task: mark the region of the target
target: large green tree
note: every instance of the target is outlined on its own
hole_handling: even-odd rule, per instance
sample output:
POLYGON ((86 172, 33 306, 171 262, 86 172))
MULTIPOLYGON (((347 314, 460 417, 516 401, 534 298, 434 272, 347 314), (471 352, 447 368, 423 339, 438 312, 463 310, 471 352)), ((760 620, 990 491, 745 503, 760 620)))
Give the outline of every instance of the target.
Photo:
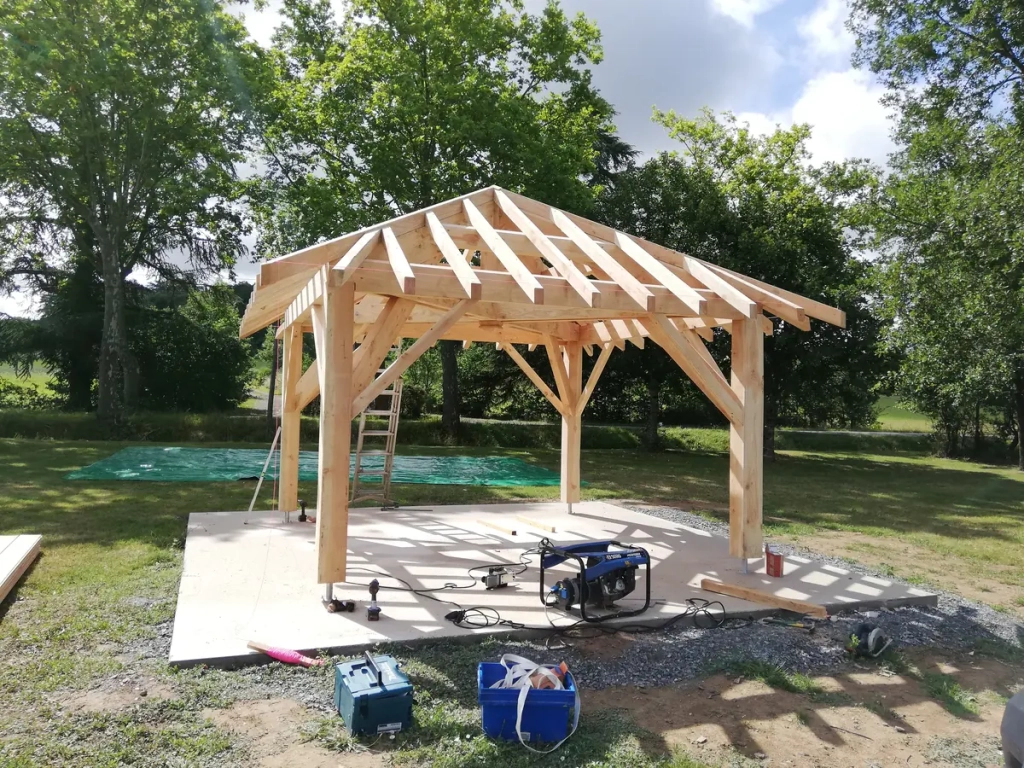
MULTIPOLYGON (((809 333, 781 328, 765 342, 765 453, 773 456, 775 427, 783 422, 831 426, 860 426, 872 421, 876 387, 886 362, 877 355, 878 323, 866 305, 866 265, 857 258, 847 233, 854 206, 871 186, 875 175, 862 161, 814 166, 807 151, 808 126, 780 129, 767 136, 757 136, 730 116, 705 112, 695 120, 660 111, 654 116, 682 146, 682 150, 653 159, 619 179, 600 205, 604 216, 612 225, 843 309, 847 314, 846 329, 814 322, 809 333)), ((655 424, 660 392, 680 379, 656 352, 631 353, 647 360, 630 368, 647 380, 650 408, 648 424, 655 424)), ((727 370, 729 355, 727 337, 719 331, 711 350, 727 370)))
POLYGON ((956 451, 969 422, 978 423, 980 406, 993 406, 1012 425, 1021 469, 1024 465, 1024 190, 1024 9, 1014 0, 972 0, 965 2, 890 0, 854 0, 850 25, 858 37, 856 60, 870 67, 888 87, 888 99, 897 109, 899 137, 903 146, 893 159, 894 172, 875 209, 879 249, 884 253, 879 272, 889 321, 887 339, 904 360, 897 383, 902 395, 935 417, 949 451, 956 451))
POLYGON ((242 220, 233 202, 236 163, 242 159, 247 133, 247 85, 256 50, 245 42, 244 27, 215 0, 68 0, 42 3, 31 0, 0 0, 0 194, 7 204, 2 224, 7 234, 14 233, 19 247, 6 253, 8 271, 19 275, 54 267, 38 244, 43 237, 65 243, 56 255, 73 274, 76 260, 88 261, 103 286, 103 316, 98 377, 98 414, 109 419, 137 400, 138 382, 126 324, 125 278, 136 268, 148 267, 165 276, 182 276, 170 257, 176 254, 198 273, 229 266, 242 250, 242 220))
MULTIPOLYGON (((569 19, 553 0, 538 15, 525 12, 522 0, 352 0, 339 20, 333 17, 327 0, 285 0, 285 23, 275 36, 277 76, 264 100, 267 178, 251 188, 264 254, 275 255, 492 184, 498 184, 567 208, 586 210, 593 195, 588 182, 603 137, 608 157, 624 150, 607 142, 611 107, 593 90, 588 66, 601 58, 598 29, 582 15, 569 19)), ((457 343, 441 342, 445 429, 453 433, 458 427, 457 343)))

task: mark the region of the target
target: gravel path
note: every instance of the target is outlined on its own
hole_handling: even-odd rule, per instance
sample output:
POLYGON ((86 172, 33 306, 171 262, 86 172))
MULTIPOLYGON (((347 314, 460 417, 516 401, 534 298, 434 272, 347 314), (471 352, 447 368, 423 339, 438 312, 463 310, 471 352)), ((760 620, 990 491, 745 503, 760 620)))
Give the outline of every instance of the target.
MULTIPOLYGON (((853 629, 861 622, 875 622, 894 642, 894 648, 929 647, 953 651, 972 650, 982 641, 1005 642, 1021 648, 1024 643, 1024 625, 986 606, 936 589, 939 599, 937 608, 910 607, 864 612, 847 612, 820 624, 814 635, 795 629, 733 619, 717 630, 678 626, 666 630, 637 635, 617 644, 623 648, 619 657, 605 660, 576 647, 580 640, 552 638, 548 649, 543 640, 521 641, 482 640, 481 657, 496 660, 503 653, 515 653, 543 663, 567 662, 582 686, 593 689, 622 685, 653 687, 705 677, 712 670, 731 660, 768 662, 791 671, 815 674, 830 672, 849 662, 843 646, 853 629)), ((290 697, 317 711, 330 712, 333 692, 329 673, 273 664, 229 671, 195 669, 178 673, 203 685, 204 676, 226 697, 241 699, 290 697)), ((726 525, 676 508, 629 505, 631 509, 716 534, 727 535, 726 525)), ((155 637, 135 641, 126 651, 136 658, 156 665, 166 660, 169 648, 170 622, 158 626, 155 637)), ((779 544, 780 551, 872 575, 880 575, 847 560, 779 544)), ((415 658, 416 651, 399 648, 399 655, 415 658)))

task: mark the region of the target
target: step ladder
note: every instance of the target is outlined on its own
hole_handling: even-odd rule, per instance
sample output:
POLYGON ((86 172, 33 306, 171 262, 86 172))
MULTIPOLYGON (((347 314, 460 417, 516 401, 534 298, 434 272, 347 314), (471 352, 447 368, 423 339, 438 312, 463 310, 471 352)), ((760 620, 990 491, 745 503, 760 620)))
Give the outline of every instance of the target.
MULTIPOLYGON (((394 508, 398 505, 390 498, 390 485, 397 438, 403 380, 400 376, 391 386, 380 394, 360 415, 355 454, 350 503, 367 500, 378 500, 383 508, 394 508), (388 417, 387 429, 381 429, 375 426, 367 427, 367 417, 388 417), (383 465, 371 469, 363 466, 363 459, 370 456, 383 456, 383 465)), ((400 350, 396 348, 391 351, 400 355, 400 350)), ((379 376, 383 369, 378 371, 379 376)))

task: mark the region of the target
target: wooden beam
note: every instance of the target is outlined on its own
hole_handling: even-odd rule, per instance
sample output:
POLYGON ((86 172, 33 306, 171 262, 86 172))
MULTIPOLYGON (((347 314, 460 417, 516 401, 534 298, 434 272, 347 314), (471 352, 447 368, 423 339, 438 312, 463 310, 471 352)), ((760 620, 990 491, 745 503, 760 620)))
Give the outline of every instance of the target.
POLYGON ((655 311, 655 298, 652 292, 609 254, 594 242, 590 237, 562 212, 552 207, 551 216, 555 224, 587 254, 590 259, 602 270, 643 309, 650 312, 655 311))
POLYGON ((512 344, 502 343, 501 347, 510 356, 555 409, 560 415, 564 415, 564 406, 558 396, 554 393, 537 373, 514 347, 512 344))
MULTIPOLYGON (((464 319, 452 326, 439 338, 443 340, 455 340, 469 343, 478 342, 493 342, 513 344, 534 344, 543 343, 542 332, 526 330, 513 324, 483 325, 479 322, 464 319)), ((399 334, 402 338, 417 338, 433 328, 433 322, 405 323, 399 334)))
POLYGON ((293 325, 287 331, 284 340, 282 380, 280 458, 280 487, 278 509, 284 512, 290 512, 298 509, 299 456, 301 412, 297 407, 296 388, 302 376, 303 333, 300 326, 293 325))
POLYGON ((435 243, 462 286, 468 298, 475 300, 481 299, 481 283, 465 256, 454 243, 446 230, 434 213, 427 213, 426 218, 430 231, 435 243))
POLYGON ((757 305, 748 296, 721 277, 699 260, 683 255, 683 262, 686 270, 706 286, 724 299, 745 318, 753 318, 757 311, 757 305))
POLYGON ((706 303, 698 293, 684 282, 666 265, 647 252, 632 238, 620 232, 615 232, 615 242, 623 252, 657 281, 666 287, 679 299, 698 315, 704 314, 707 309, 706 303))
POLYGON ((748 587, 725 583, 712 579, 704 578, 701 582, 701 589, 714 593, 726 595, 777 608, 821 619, 828 619, 826 607, 804 601, 778 596, 768 592, 748 587))
MULTIPOLYGON (((620 316, 634 316, 646 314, 616 282, 591 280, 601 293, 601 307, 597 309, 587 306, 577 291, 561 276, 531 275, 544 289, 544 305, 539 305, 529 300, 514 277, 506 272, 477 269, 475 273, 480 282, 480 301, 520 305, 541 312, 554 309, 571 308, 580 310, 577 316, 604 319, 620 316)), ((411 264, 416 280, 416 292, 414 296, 418 299, 433 298, 460 300, 465 296, 465 290, 457 277, 447 265, 411 264)), ((405 296, 387 261, 367 260, 353 280, 361 293, 383 296, 405 296)), ((660 313, 675 317, 692 315, 692 311, 666 288, 659 285, 644 285, 645 290, 657 298, 660 313)), ((740 317, 723 299, 708 299, 708 311, 719 317, 740 317)))
POLYGON ((586 385, 583 389, 576 407, 578 414, 582 414, 592 395, 603 370, 614 348, 612 345, 604 345, 600 354, 588 378, 586 385))
POLYGON ((322 394, 325 388, 326 366, 325 358, 322 356, 321 351, 324 347, 326 343, 326 319, 322 306, 315 306, 312 313, 314 342, 317 356, 314 362, 317 370, 319 390, 322 394))
POLYGON ((355 399, 352 407, 354 413, 360 413, 382 392, 400 376, 458 320, 474 302, 468 299, 461 301, 451 309, 425 334, 418 339, 386 369, 373 380, 355 399))
POLYGON ((742 408, 740 398, 728 385, 717 366, 712 371, 705 361, 691 346, 669 319, 659 315, 652 315, 650 321, 645 323, 651 338, 665 350, 731 423, 737 423, 742 417, 742 408))
POLYGON ((733 274, 712 264, 705 264, 710 270, 721 277, 749 297, 758 302, 761 306, 790 324, 805 331, 810 331, 810 322, 802 307, 777 294, 765 290, 744 277, 733 274))
POLYGON ((415 293, 415 278, 408 260, 397 238, 390 227, 385 227, 382 231, 388 261, 403 292, 407 294, 415 293))
POLYGON ((581 416, 580 402, 582 385, 582 345, 578 342, 569 342, 564 345, 564 371, 568 391, 562 393, 562 401, 565 406, 562 421, 561 447, 560 499, 563 503, 572 504, 580 501, 581 416))
POLYGON ((328 285, 324 295, 323 328, 316 353, 325 373, 321 388, 317 521, 316 525, 317 573, 318 583, 334 583, 346 580, 352 398, 352 360, 353 352, 354 284, 328 285))
POLYGON ((333 268, 338 277, 338 284, 342 285, 350 280, 363 262, 370 254, 378 242, 380 233, 375 230, 363 234, 351 247, 333 268))
POLYGON ((764 336, 757 324, 748 320, 733 321, 731 386, 741 404, 740 418, 731 420, 730 431, 730 553, 733 557, 752 558, 760 556, 763 544, 762 526, 763 472, 764 384, 763 380, 764 336))
POLYGON ((564 404, 567 402, 571 393, 569 387, 569 381, 565 365, 560 353, 561 351, 561 344, 555 338, 545 335, 545 349, 560 398, 564 404))
POLYGON ((383 310, 372 326, 369 334, 354 354, 353 363, 353 392, 362 392, 376 376, 378 369, 399 336, 400 330, 407 321, 416 305, 412 300, 390 297, 386 303, 383 310))
POLYGON ((748 282, 766 291, 801 307, 807 316, 814 318, 842 328, 846 328, 846 316, 843 311, 833 307, 745 275, 740 274, 722 267, 717 267, 718 271, 724 272, 735 277, 739 277, 748 282))
POLYGON ((320 394, 319 364, 314 360, 313 364, 303 373, 295 388, 295 409, 300 412, 320 394))
POLYGON ((495 256, 520 287, 525 295, 532 303, 544 304, 544 289, 541 284, 503 239, 497 233, 479 210, 468 198, 464 203, 465 210, 471 225, 475 227, 483 239, 495 256))
POLYGON ((496 199, 500 208, 521 231, 560 275, 564 277, 579 294, 587 305, 595 308, 600 306, 600 292, 588 278, 559 249, 536 225, 528 216, 519 209, 503 191, 496 189, 496 199))

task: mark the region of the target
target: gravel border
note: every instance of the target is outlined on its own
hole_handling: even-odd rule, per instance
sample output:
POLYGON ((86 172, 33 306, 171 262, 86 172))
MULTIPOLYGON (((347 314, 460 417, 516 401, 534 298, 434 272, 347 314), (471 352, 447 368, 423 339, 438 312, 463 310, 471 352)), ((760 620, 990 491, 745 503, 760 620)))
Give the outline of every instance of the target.
MULTIPOLYGON (((729 661, 763 661, 794 672, 819 675, 851 664, 844 644, 855 626, 863 621, 876 624, 894 641, 894 648, 928 647, 953 652, 972 651, 981 642, 1007 643, 1018 648, 1024 644, 1024 624, 989 607, 945 591, 929 588, 939 596, 936 608, 915 606, 865 611, 847 611, 819 624, 815 633, 739 619, 730 620, 719 629, 703 629, 681 624, 669 629, 632 636, 617 658, 602 659, 589 652, 587 646, 599 642, 573 639, 529 640, 481 637, 481 659, 496 660, 503 653, 515 653, 542 663, 567 662, 582 688, 597 689, 626 685, 653 687, 703 678, 729 661)), ((316 711, 332 712, 332 691, 329 676, 279 664, 246 667, 232 671, 195 669, 182 674, 217 677, 217 689, 237 699, 290 697, 316 711)), ((625 508, 719 535, 728 535, 727 525, 678 508, 619 502, 625 508)), ((153 636, 133 641, 123 650, 140 661, 165 662, 169 651, 171 623, 157 625, 153 636)), ((786 555, 797 555, 864 574, 899 581, 848 560, 780 543, 777 548, 786 555)), ((415 649, 398 646, 399 655, 416 656, 415 649)))

